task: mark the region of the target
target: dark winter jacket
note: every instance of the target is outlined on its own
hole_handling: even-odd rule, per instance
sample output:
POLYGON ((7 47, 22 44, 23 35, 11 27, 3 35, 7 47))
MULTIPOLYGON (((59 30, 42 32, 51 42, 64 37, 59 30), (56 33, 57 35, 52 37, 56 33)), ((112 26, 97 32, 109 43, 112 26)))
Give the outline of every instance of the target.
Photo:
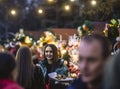
POLYGON ((85 84, 86 83, 83 83, 80 77, 74 81, 67 89, 86 89, 85 84))
MULTIPOLYGON (((87 89, 86 84, 82 80, 80 75, 79 78, 75 80, 67 89, 87 89)), ((103 89, 103 86, 102 85, 99 87, 99 89, 103 89)), ((100 81, 102 81, 100 80, 100 81)), ((99 81, 99 80, 98 80, 99 81)), ((102 84, 102 83, 101 83, 102 84)))
POLYGON ((31 86, 34 86, 30 89, 46 89, 45 84, 44 78, 42 72, 42 71, 37 65, 34 70, 34 76, 33 85, 31 86))
MULTIPOLYGON (((68 68, 62 63, 64 62, 63 59, 59 59, 57 65, 52 65, 53 69, 50 71, 51 70, 48 71, 49 67, 48 68, 49 63, 48 65, 47 60, 43 59, 45 60, 40 61, 40 63, 36 65, 39 66, 42 70, 42 72, 45 79, 45 83, 46 85, 49 81, 50 85, 50 89, 56 89, 55 83, 56 82, 48 77, 48 73, 49 71, 49 73, 52 72, 56 72, 64 74, 67 74, 68 70, 68 68)), ((58 89, 58 88, 57 87, 57 89, 58 89)))
MULTIPOLYGON (((66 66, 62 63, 64 62, 63 59, 59 59, 57 65, 52 65, 54 66, 53 71, 50 72, 56 72, 60 74, 63 74, 68 75, 65 73, 67 73, 69 69, 68 70, 67 66, 66 66)), ((48 64, 46 60, 42 60, 42 62, 41 60, 39 64, 36 65, 39 66, 42 70, 43 76, 46 77, 47 71, 47 66, 48 64)))

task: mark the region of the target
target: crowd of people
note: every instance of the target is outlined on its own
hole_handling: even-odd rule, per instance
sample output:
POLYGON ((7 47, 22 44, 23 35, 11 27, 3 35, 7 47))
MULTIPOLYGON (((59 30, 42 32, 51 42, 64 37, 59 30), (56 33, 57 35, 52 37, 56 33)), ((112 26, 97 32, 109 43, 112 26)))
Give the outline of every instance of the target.
POLYGON ((30 49, 29 47, 25 46, 19 47, 17 51, 16 51, 14 55, 9 52, 1 52, 0 55, 0 89, 120 89, 120 83, 119 85, 120 79, 120 64, 119 66, 120 60, 119 61, 120 55, 120 53, 119 53, 115 55, 111 55, 111 44, 107 38, 103 36, 96 34, 93 34, 82 37, 80 43, 78 50, 79 51, 78 58, 78 67, 80 71, 78 78, 76 78, 71 82, 67 85, 64 83, 59 82, 49 77, 48 74, 51 73, 55 72, 60 75, 63 75, 67 77, 69 76, 69 72, 70 70, 68 66, 64 64, 64 59, 60 58, 59 57, 59 53, 57 47, 53 44, 45 44, 43 48, 44 50, 44 56, 42 60, 40 60, 37 57, 34 61, 33 58, 33 53, 30 49))

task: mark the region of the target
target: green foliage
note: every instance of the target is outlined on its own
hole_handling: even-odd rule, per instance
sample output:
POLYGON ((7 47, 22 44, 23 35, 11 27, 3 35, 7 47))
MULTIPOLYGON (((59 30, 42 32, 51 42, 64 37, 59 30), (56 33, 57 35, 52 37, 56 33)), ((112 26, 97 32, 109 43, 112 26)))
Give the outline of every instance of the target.
POLYGON ((108 37, 113 44, 116 40, 116 37, 120 35, 119 34, 118 30, 119 24, 118 20, 114 19, 112 19, 112 21, 111 19, 109 23, 110 23, 108 26, 108 37))
POLYGON ((84 21, 84 23, 80 26, 78 28, 79 35, 82 36, 90 34, 93 29, 92 22, 90 21, 86 21, 88 20, 84 21))

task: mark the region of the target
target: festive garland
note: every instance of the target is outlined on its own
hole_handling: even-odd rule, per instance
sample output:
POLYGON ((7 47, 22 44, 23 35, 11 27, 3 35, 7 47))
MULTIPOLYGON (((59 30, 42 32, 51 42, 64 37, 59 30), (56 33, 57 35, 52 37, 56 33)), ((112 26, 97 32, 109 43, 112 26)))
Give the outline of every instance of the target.
POLYGON ((118 19, 119 20, 113 19, 111 20, 110 21, 110 22, 106 24, 105 29, 103 32, 104 32, 105 36, 107 36, 110 41, 114 44, 115 40, 116 42, 116 37, 120 36, 119 35, 118 27, 119 29, 120 27, 120 20, 118 19))
POLYGON ((92 22, 90 21, 85 21, 82 25, 78 27, 78 32, 80 36, 80 37, 86 35, 90 34, 93 29, 92 22))

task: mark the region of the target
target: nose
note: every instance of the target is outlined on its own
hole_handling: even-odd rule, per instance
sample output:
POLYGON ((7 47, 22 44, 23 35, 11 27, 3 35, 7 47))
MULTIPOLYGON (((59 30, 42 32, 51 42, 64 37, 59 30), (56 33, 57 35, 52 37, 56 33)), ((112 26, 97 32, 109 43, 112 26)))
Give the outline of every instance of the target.
POLYGON ((50 55, 52 53, 49 52, 46 54, 50 55))

